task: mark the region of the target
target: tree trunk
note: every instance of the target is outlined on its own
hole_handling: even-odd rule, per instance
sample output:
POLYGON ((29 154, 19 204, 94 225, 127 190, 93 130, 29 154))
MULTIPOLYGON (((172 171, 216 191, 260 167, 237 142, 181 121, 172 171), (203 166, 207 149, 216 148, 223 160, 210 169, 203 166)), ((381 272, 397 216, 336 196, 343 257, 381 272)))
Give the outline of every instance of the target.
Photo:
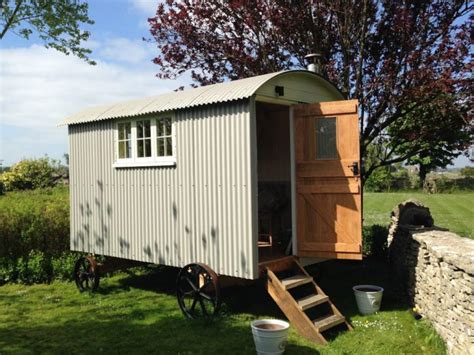
POLYGON ((428 170, 426 169, 425 165, 421 164, 419 164, 419 188, 422 189, 424 188, 424 186, 427 174, 428 174, 428 170))

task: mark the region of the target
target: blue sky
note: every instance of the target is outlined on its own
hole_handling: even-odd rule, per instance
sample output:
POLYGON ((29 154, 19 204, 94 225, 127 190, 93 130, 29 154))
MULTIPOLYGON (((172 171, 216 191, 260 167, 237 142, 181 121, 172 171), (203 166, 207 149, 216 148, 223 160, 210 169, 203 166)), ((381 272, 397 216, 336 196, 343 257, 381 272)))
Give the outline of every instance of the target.
POLYGON ((52 49, 45 49, 40 41, 34 38, 28 41, 20 38, 10 31, 0 44, 0 157, 6 167, 22 159, 47 155, 58 160, 68 151, 67 138, 67 128, 56 126, 62 119, 86 107, 139 97, 160 94, 191 83, 190 77, 185 75, 175 80, 161 80, 155 77, 158 67, 151 62, 157 52, 156 47, 143 41, 142 37, 149 37, 147 18, 153 16, 157 2, 153 0, 91 0, 89 4, 89 17, 95 21, 95 25, 87 26, 92 35, 86 45, 93 50, 92 58, 98 63, 94 67, 73 56, 67 56, 52 49))
MULTIPOLYGON (((0 158, 6 167, 22 159, 47 155, 58 160, 68 151, 67 140, 67 128, 56 126, 63 118, 86 107, 133 98, 163 93, 191 83, 189 76, 185 75, 175 80, 159 80, 155 76, 159 68, 151 62, 157 52, 156 47, 142 40, 143 37, 149 38, 147 18, 154 15, 158 1, 154 0, 90 0, 89 5, 89 14, 96 24, 88 26, 91 36, 87 44, 93 51, 92 58, 97 61, 97 66, 91 66, 74 56, 66 56, 51 49, 45 49, 40 41, 33 39, 27 41, 9 32, 0 44, 0 158)), ((455 162, 455 166, 466 166, 470 161, 462 157, 455 162)))

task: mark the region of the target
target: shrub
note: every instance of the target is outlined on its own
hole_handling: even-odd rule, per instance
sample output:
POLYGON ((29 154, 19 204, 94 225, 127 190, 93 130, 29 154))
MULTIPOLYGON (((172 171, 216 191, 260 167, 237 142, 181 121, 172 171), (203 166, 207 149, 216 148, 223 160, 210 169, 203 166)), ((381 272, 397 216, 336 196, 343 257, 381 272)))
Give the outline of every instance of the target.
POLYGON ((82 254, 75 252, 65 252, 53 257, 47 255, 40 251, 33 250, 25 257, 21 257, 17 259, 9 258, 4 258, 0 259, 0 285, 9 282, 15 282, 27 284, 49 282, 54 279, 59 280, 71 280, 75 262, 82 254))
POLYGON ((22 190, 42 188, 52 187, 55 186, 60 168, 59 162, 45 157, 46 158, 32 159, 26 159, 14 164, 8 172, 4 172, 0 177, 6 191, 22 190))
POLYGON ((474 167, 470 166, 466 166, 460 170, 460 174, 465 177, 469 177, 474 178, 474 167))
POLYGON ((73 252, 66 252, 57 257, 52 259, 52 270, 54 279, 67 281, 72 279, 74 266, 76 261, 80 257, 81 253, 73 252))
POLYGON ((14 259, 27 256, 31 250, 38 250, 47 255, 54 256, 69 250, 69 200, 67 187, 57 187, 53 189, 15 192, 11 192, 0 198, 0 257, 8 257, 14 259))
POLYGON ((370 226, 364 226, 362 236, 363 254, 367 256, 371 256, 379 258, 385 258, 387 255, 388 247, 387 242, 388 232, 388 228, 380 225, 375 224, 370 226))
POLYGON ((392 177, 390 171, 388 167, 382 167, 373 171, 364 184, 364 188, 366 191, 377 192, 388 191, 392 182, 392 177))
POLYGON ((474 177, 453 178, 449 178, 444 176, 438 176, 431 179, 426 183, 425 190, 426 190, 432 193, 452 193, 458 191, 474 191, 474 177))
POLYGON ((19 258, 17 265, 17 278, 23 283, 27 284, 49 282, 51 279, 52 274, 51 265, 51 260, 43 252, 35 250, 31 250, 27 257, 23 257, 19 258))
POLYGON ((8 282, 33 283, 49 282, 53 279, 70 280, 75 262, 81 254, 69 251, 69 195, 67 187, 59 186, 54 188, 23 191, 14 191, 0 197, 0 284, 8 282))

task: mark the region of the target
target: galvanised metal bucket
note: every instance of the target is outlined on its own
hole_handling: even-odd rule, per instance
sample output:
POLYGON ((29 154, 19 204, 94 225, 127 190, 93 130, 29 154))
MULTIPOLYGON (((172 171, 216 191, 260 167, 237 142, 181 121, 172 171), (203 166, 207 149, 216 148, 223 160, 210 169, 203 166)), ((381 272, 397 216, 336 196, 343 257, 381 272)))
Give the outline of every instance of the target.
POLYGON ((359 311, 363 315, 367 315, 372 314, 379 311, 381 305, 382 297, 384 289, 381 287, 373 285, 359 285, 352 287, 355 295, 356 301, 359 311))

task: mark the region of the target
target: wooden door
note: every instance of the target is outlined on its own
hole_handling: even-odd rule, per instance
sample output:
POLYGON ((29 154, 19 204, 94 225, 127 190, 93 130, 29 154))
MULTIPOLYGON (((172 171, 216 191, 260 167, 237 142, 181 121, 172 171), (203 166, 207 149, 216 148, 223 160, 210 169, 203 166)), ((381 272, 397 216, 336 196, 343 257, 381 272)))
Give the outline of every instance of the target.
POLYGON ((361 228, 362 220, 359 139, 357 101, 353 100, 298 105, 293 107, 295 156, 296 190, 297 256, 337 259, 361 259, 361 228))

